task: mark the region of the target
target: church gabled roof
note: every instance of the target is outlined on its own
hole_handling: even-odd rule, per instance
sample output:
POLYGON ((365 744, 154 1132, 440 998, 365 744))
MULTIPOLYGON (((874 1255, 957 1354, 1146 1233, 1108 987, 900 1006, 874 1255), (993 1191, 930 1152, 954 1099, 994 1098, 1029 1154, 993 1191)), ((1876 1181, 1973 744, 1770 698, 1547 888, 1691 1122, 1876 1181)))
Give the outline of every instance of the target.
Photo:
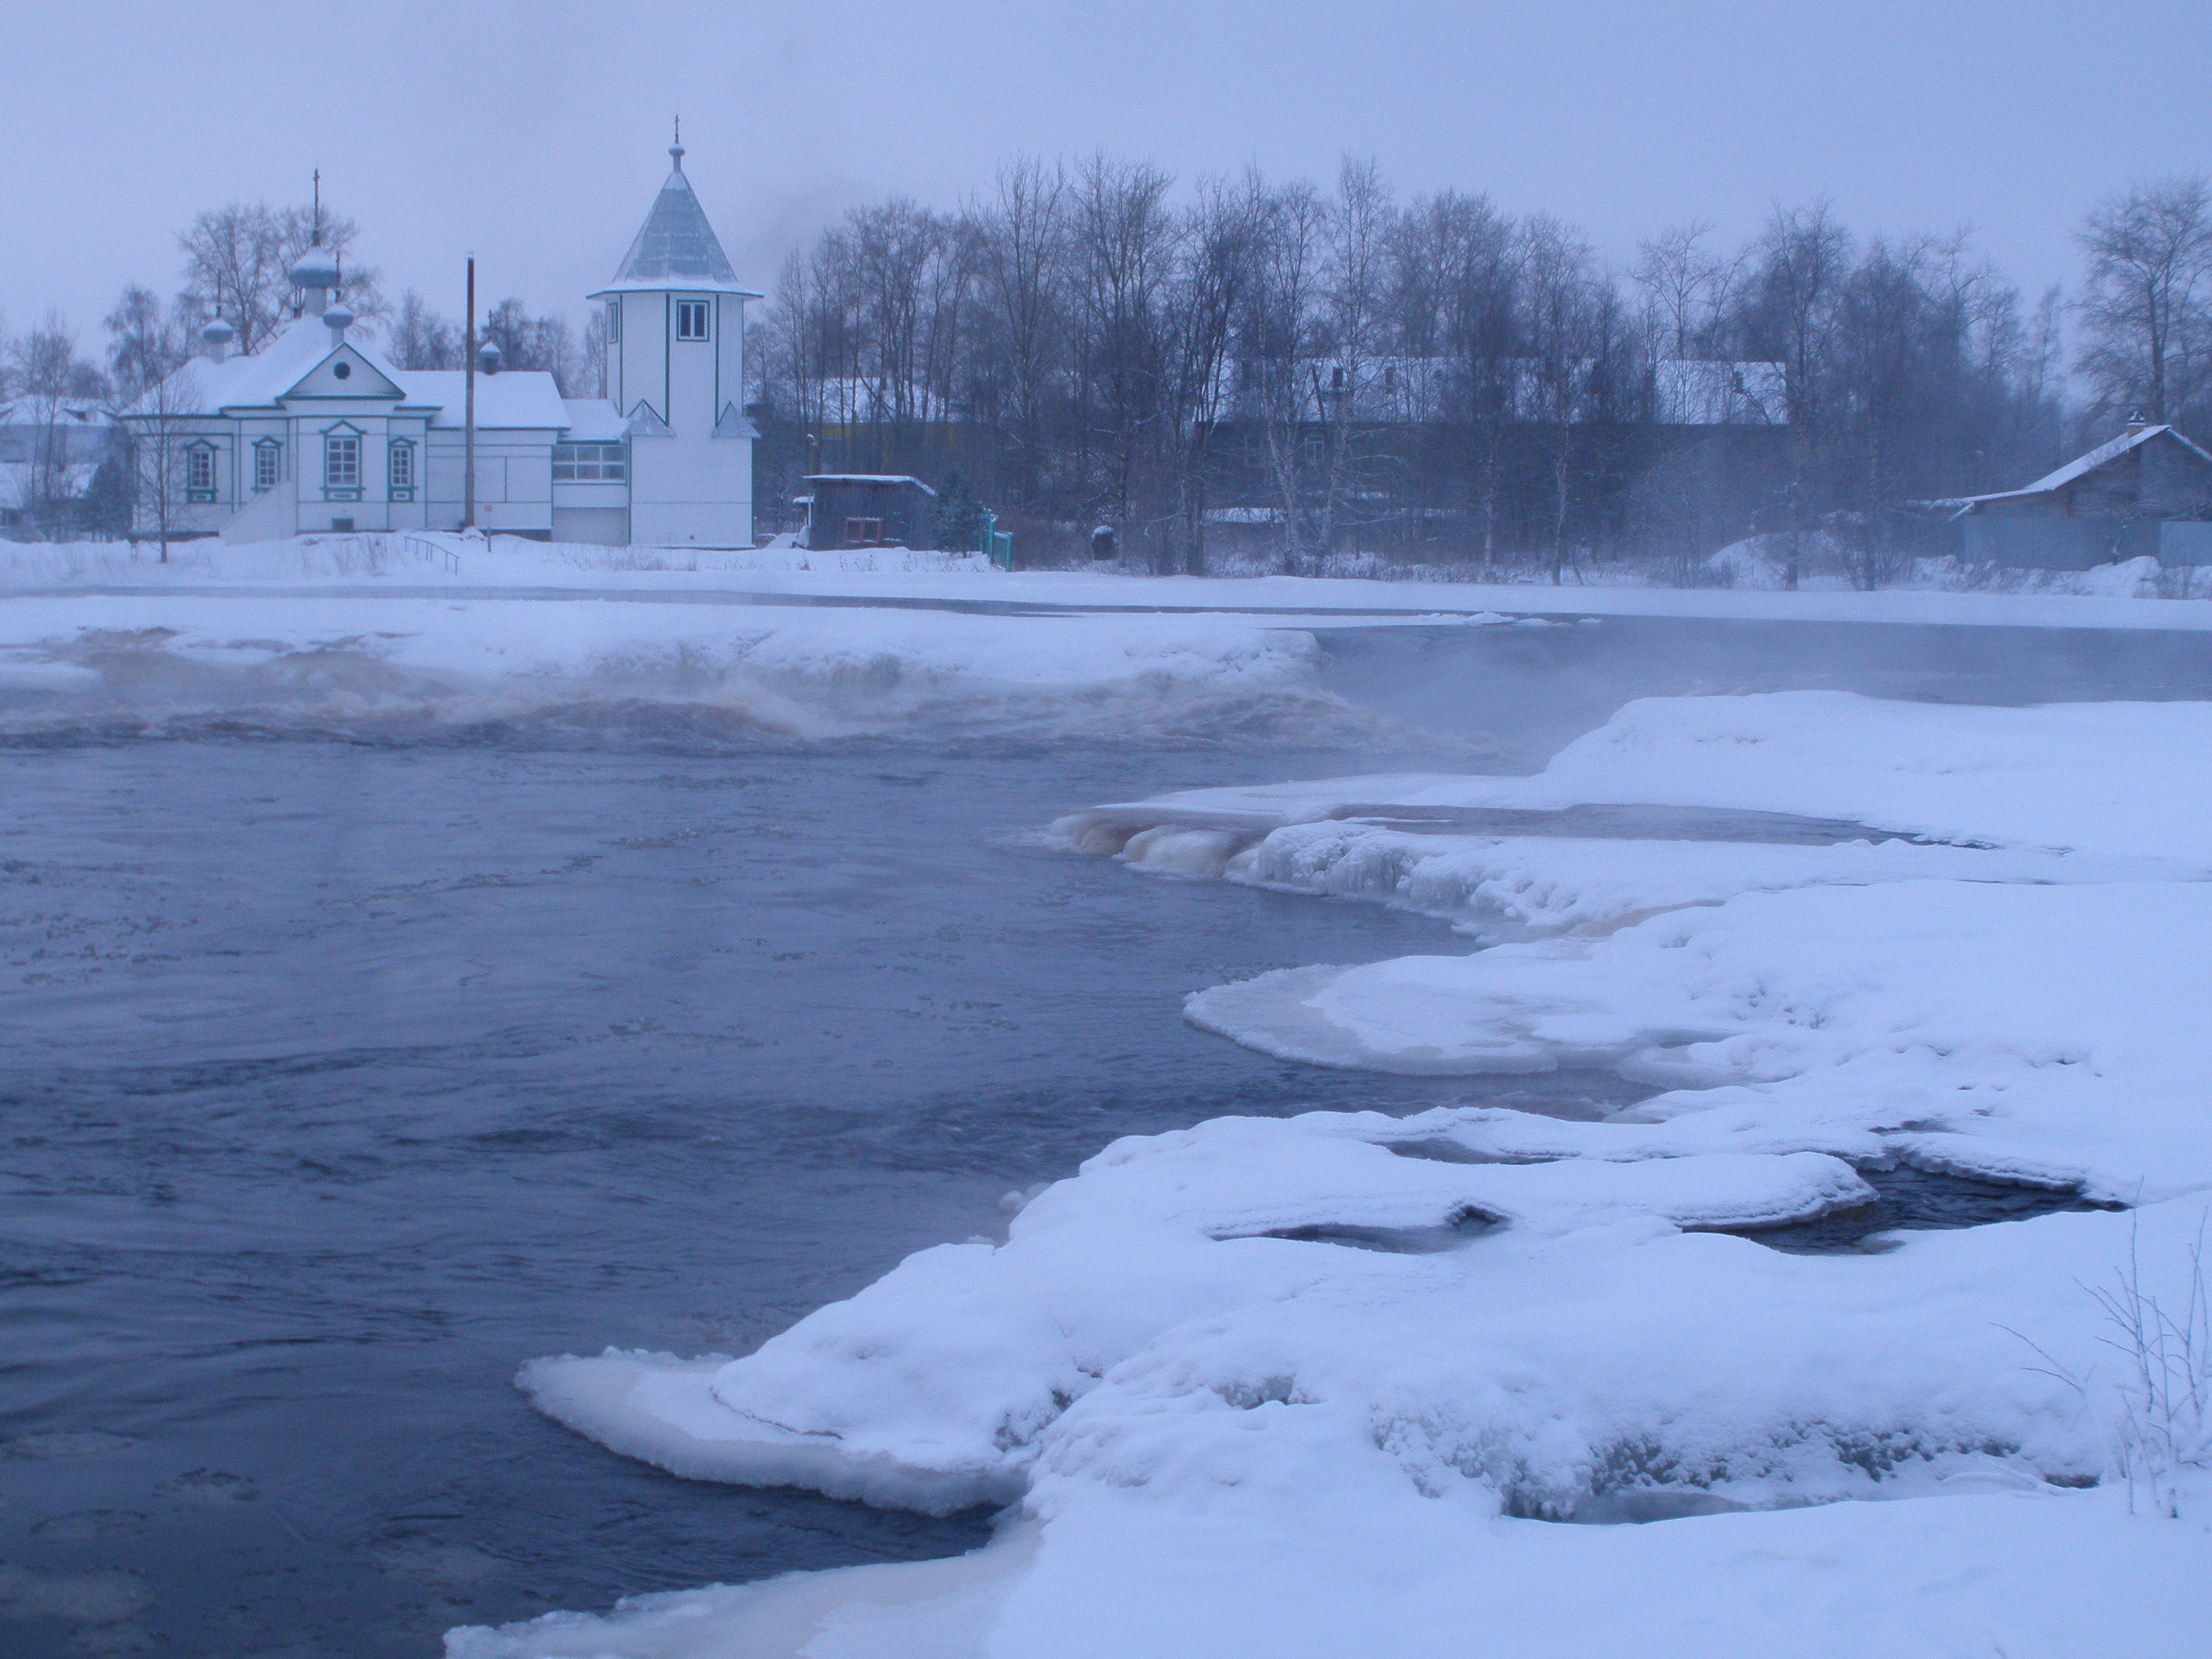
MULTIPOLYGON (((373 347, 353 339, 337 345, 319 317, 301 317, 287 325, 254 353, 216 362, 195 357, 173 372, 160 392, 150 391, 120 413, 125 419, 171 416, 219 416, 227 410, 275 408, 335 357, 356 358, 392 389, 380 392, 323 387, 324 396, 398 398, 401 408, 434 410, 430 425, 439 430, 464 425, 465 378, 462 372, 399 370, 373 347)), ((568 420, 552 376, 539 371, 511 371, 477 376, 477 424, 483 428, 565 429, 568 420)))
POLYGON ((214 362, 204 357, 190 360, 164 381, 165 391, 148 392, 121 413, 126 417, 156 415, 215 415, 232 407, 270 407, 331 359, 349 351, 365 362, 374 373, 399 387, 400 375, 374 349, 359 342, 334 343, 320 317, 303 316, 291 321, 263 343, 255 352, 214 362))
POLYGON ((669 290, 726 293, 755 298, 762 296, 741 286, 682 167, 683 147, 670 148, 674 165, 611 283, 597 293, 642 290, 669 290))

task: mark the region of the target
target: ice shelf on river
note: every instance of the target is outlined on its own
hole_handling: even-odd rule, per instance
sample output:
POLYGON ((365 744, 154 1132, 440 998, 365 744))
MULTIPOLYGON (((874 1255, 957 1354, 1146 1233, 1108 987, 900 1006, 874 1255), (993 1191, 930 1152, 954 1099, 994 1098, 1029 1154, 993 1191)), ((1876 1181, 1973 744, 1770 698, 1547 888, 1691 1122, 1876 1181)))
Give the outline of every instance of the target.
POLYGON ((787 1484, 921 1510, 1015 1504, 1002 1540, 964 1562, 684 1594, 450 1638, 453 1654, 1170 1656, 1756 1656, 2185 1654, 2200 1650, 2212 1605, 2212 1483, 2202 1408, 2145 1401, 2096 1291, 2188 1320, 2212 1181, 2212 1042, 2203 1031, 2212 922, 2212 708, 2183 703, 1987 710, 1800 693, 1634 703, 1532 778, 1372 778, 1204 792, 1074 815, 1057 827, 1067 844, 1177 873, 1382 898, 1446 914, 1507 943, 1465 954, 1287 970, 1195 993, 1189 1017, 1243 1043, 1330 1065, 1452 1072, 1607 1065, 1667 1091, 1598 1123, 1484 1109, 1225 1120, 1112 1144, 1018 1211, 1005 1239, 938 1246, 734 1361, 619 1352, 532 1361, 520 1382, 548 1413, 617 1449, 694 1478, 787 1484), (2078 1194, 2126 1208, 1881 1238, 1879 1249, 1816 1256, 1766 1249, 1757 1231, 1868 1202, 1860 1171, 1901 1163, 2078 1194), (1444 811, 1566 811, 1596 802, 1775 813, 1868 827, 1867 840, 1786 844, 1456 833, 1444 811))

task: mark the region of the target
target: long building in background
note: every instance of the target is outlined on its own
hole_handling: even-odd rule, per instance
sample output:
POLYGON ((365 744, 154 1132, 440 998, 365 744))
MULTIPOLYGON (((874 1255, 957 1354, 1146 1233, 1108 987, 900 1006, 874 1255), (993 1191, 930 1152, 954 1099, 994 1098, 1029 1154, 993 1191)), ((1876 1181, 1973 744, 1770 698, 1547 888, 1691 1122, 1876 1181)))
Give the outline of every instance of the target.
MULTIPOLYGON (((673 167, 611 282, 589 297, 604 307, 606 398, 563 398, 550 374, 499 371, 495 351, 486 349, 475 387, 475 522, 488 532, 618 545, 750 546, 752 543, 752 426, 743 413, 744 303, 761 296, 740 285, 683 169, 681 144, 670 148, 673 167)), ((205 350, 122 412, 139 455, 135 530, 259 541, 315 532, 459 529, 467 492, 466 375, 460 370, 400 370, 352 331, 335 260, 312 247, 290 274, 301 298, 297 317, 254 354, 229 356, 230 326, 218 319, 202 333, 205 350)))

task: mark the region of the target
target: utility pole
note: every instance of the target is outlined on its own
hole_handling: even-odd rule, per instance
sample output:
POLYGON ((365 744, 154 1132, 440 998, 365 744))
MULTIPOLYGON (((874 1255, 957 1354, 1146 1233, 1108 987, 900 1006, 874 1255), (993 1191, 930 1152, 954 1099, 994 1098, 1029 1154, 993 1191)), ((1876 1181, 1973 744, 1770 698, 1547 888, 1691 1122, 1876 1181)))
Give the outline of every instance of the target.
POLYGON ((472 256, 467 259, 465 361, 465 494, 464 531, 475 528, 475 452, 476 433, 475 403, 476 337, 475 322, 475 262, 472 256))

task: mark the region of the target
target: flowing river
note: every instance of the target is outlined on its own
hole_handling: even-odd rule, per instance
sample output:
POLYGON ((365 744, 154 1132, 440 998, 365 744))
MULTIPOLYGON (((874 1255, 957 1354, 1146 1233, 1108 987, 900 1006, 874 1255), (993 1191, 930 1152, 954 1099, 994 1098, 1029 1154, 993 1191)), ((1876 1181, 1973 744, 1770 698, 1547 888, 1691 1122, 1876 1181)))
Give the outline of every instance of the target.
POLYGON ((1482 1102, 1589 1115, 1647 1092, 1606 1075, 1434 1080, 1322 1071, 1273 1060, 1184 1025, 1185 992, 1275 968, 1467 947, 1441 923, 1369 905, 1139 877, 1041 845, 1034 832, 1067 808, 1206 784, 1385 769, 1524 770, 1634 695, 1819 685, 1972 702, 2212 695, 2212 647, 2202 635, 1611 622, 1550 629, 1351 628, 1330 635, 1321 686, 1362 716, 1320 744, 1249 705, 1166 731, 1025 739, 965 726, 809 745, 658 705, 429 732, 276 714, 173 726, 159 739, 48 720, 0 745, 0 1646, 10 1654, 434 1655, 445 1628, 605 1605, 624 1594, 973 1548, 989 1517, 918 1518, 808 1496, 685 1483, 608 1453, 538 1418, 510 1384, 520 1360, 609 1346, 736 1354, 929 1244, 1000 1229, 1005 1194, 1062 1176, 1109 1140, 1228 1114, 1482 1102))

